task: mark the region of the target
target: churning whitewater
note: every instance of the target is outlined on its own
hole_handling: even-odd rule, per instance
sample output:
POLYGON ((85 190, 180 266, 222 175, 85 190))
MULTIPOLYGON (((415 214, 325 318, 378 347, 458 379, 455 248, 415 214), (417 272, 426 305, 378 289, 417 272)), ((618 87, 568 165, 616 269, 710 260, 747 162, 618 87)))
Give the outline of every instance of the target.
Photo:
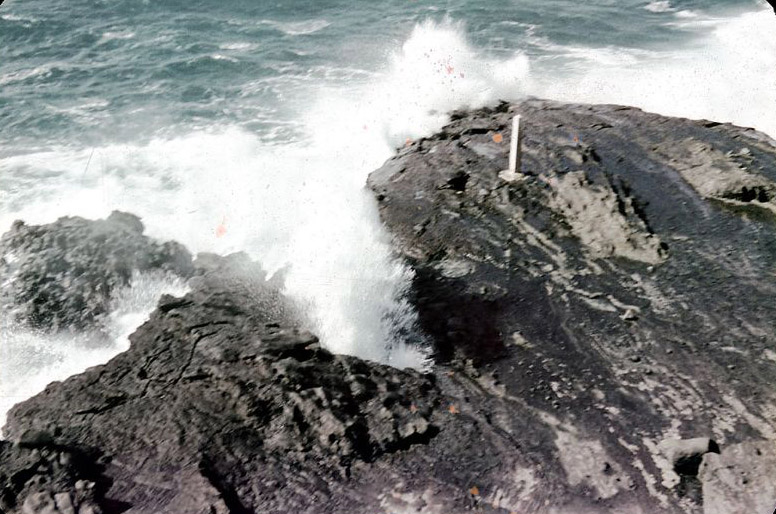
MULTIPOLYGON (((562 2, 566 14, 591 25, 588 35, 568 33, 568 21, 548 19, 542 6, 505 13, 493 6, 467 10, 458 3, 405 7, 390 1, 377 16, 359 17, 333 2, 318 13, 251 13, 229 5, 217 13, 177 12, 167 23, 150 1, 103 24, 84 16, 54 23, 42 2, 10 2, 2 7, 0 42, 10 55, 0 77, 6 145, 0 152, 0 227, 5 232, 16 218, 31 224, 49 222, 68 214, 100 219, 116 209, 138 214, 152 237, 180 241, 193 252, 246 252, 284 280, 286 294, 304 308, 310 327, 329 349, 395 365, 424 368, 428 353, 417 330, 415 314, 405 298, 413 274, 393 255, 373 200, 364 187, 366 176, 402 146, 445 125, 449 110, 532 96, 587 102, 624 103, 665 114, 734 122, 776 135, 776 52, 772 14, 752 1, 743 8, 721 2, 713 10, 694 2, 632 2, 632 19, 610 27, 597 27, 603 7, 562 2), (647 24, 666 37, 662 42, 635 39, 628 22, 647 24), (72 53, 56 54, 54 41, 74 24, 80 24, 62 43, 72 53)), ((0 412, 42 389, 49 381, 63 379, 128 348, 126 336, 145 319, 161 293, 183 294, 185 285, 165 279, 138 276, 116 301, 116 310, 106 323, 114 342, 96 344, 90 334, 38 334, 4 320, 0 340, 0 412)), ((87 9, 77 1, 69 9, 87 9)))

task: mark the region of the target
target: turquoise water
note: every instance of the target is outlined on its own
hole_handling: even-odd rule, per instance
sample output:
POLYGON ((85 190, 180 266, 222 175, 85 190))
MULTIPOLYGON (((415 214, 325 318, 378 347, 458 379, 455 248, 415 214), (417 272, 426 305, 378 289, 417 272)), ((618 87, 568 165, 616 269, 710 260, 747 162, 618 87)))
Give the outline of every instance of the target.
POLYGON ((97 1, 9 0, 0 11, 0 44, 2 59, 0 105, 5 155, 52 143, 73 144, 146 140, 156 134, 175 134, 183 128, 201 127, 216 123, 238 125, 269 140, 283 140, 301 135, 292 125, 304 111, 305 100, 323 88, 368 80, 385 69, 387 55, 401 46, 418 22, 451 20, 466 23, 462 30, 481 55, 504 58, 522 50, 546 73, 563 73, 578 56, 567 52, 567 48, 679 50, 709 29, 702 21, 714 17, 730 17, 763 7, 764 1, 680 1, 669 3, 636 1, 448 1, 394 0, 382 2, 348 1, 223 2, 135 1, 97 1), (694 15, 697 25, 680 26, 681 14, 694 15))
MULTIPOLYGON (((150 235, 184 242, 193 251, 247 251, 270 271, 286 270, 285 292, 303 307, 310 326, 331 349, 399 365, 425 366, 421 334, 408 343, 400 334, 412 333, 416 316, 404 298, 413 273, 394 258, 371 197, 364 189, 365 177, 407 140, 429 134, 443 125, 448 111, 531 95, 575 101, 631 104, 664 114, 713 119, 757 127, 776 137, 776 18, 763 1, 514 0, 497 2, 454 0, 316 1, 269 1, 89 0, 6 0, 0 11, 0 232, 17 219, 43 224, 66 214, 101 218, 116 208, 140 214, 150 235)), ((141 302, 118 299, 116 310, 103 329, 114 336, 108 347, 87 346, 88 335, 37 335, 5 321, 0 334, 0 413, 55 379, 61 379, 127 348, 126 334, 144 318, 160 291, 180 291, 180 284, 142 278, 121 298, 146 298, 141 302)))

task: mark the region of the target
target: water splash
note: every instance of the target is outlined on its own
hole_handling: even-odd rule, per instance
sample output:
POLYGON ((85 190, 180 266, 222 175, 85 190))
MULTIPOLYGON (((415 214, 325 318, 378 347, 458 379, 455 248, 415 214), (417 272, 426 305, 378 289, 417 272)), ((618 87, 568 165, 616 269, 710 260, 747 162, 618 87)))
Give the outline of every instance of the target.
POLYGON ((47 222, 64 213, 100 217, 117 208, 140 214, 151 236, 178 240, 194 251, 247 251, 271 272, 285 270, 286 293, 304 307, 312 327, 329 349, 400 366, 425 367, 428 353, 415 327, 417 317, 405 299, 413 273, 393 255, 389 239, 379 220, 375 201, 364 186, 368 173, 380 166, 405 140, 431 134, 446 122, 448 110, 486 104, 505 97, 518 98, 528 82, 528 61, 522 54, 500 62, 478 54, 466 40, 462 26, 448 22, 421 24, 388 60, 385 70, 378 75, 333 92, 311 91, 310 108, 300 121, 305 129, 303 141, 274 146, 239 128, 222 127, 170 139, 156 139, 145 145, 109 145, 95 149, 88 172, 82 170, 93 149, 63 149, 6 159, 15 180, 30 186, 17 188, 0 220, 5 225, 18 216, 32 223, 47 222))
POLYGON ((13 405, 38 393, 53 381, 63 380, 90 367, 101 364, 129 347, 128 336, 147 319, 162 294, 183 295, 188 291, 182 279, 161 274, 150 273, 144 274, 135 273, 129 286, 118 291, 112 301, 112 312, 94 330, 74 333, 66 332, 52 334, 33 330, 19 325, 9 320, 3 320, 0 336, 0 429, 4 425, 6 413, 13 405))
POLYGON ((660 114, 735 123, 739 125, 754 127, 776 138, 776 40, 773 36, 776 25, 772 10, 765 10, 723 19, 697 14, 691 17, 676 13, 676 19, 665 23, 682 24, 683 28, 696 33, 696 39, 691 45, 671 50, 658 49, 596 48, 575 47, 570 49, 556 48, 555 54, 569 56, 575 67, 559 81, 551 60, 547 59, 545 64, 536 63, 541 78, 532 90, 532 94, 568 101, 596 103, 614 103, 637 106, 660 114))

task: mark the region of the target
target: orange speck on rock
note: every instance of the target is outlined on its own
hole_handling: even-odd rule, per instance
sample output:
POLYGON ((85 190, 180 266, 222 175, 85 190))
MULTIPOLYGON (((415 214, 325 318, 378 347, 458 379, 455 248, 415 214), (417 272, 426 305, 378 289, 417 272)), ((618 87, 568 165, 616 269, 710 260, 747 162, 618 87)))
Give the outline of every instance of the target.
POLYGON ((451 404, 448 409, 449 413, 454 414, 458 414, 459 412, 458 408, 453 404, 451 404))
POLYGON ((411 413, 416 413, 418 410, 417 406, 415 404, 411 404, 409 409, 411 413))
POLYGON ((408 137, 405 141, 405 146, 410 146, 412 144, 412 140, 409 138, 408 137))
POLYGON ((503 137, 501 133, 497 133, 493 135, 492 138, 495 143, 500 143, 503 141, 503 137))
POLYGON ((479 491, 478 487, 475 486, 470 489, 469 488, 469 493, 474 496, 479 496, 479 491))

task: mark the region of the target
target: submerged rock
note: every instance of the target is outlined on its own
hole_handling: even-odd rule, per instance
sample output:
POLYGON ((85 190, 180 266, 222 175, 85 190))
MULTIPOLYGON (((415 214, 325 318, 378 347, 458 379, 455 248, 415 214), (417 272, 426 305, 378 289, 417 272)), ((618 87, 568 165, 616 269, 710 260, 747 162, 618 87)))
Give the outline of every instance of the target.
POLYGON ((731 126, 667 118, 626 107, 570 105, 534 100, 452 115, 451 123, 436 135, 411 144, 369 177, 397 251, 413 266, 416 275, 411 296, 423 330, 433 342, 435 363, 430 373, 401 370, 325 351, 276 284, 245 256, 199 255, 193 266, 190 292, 182 298, 163 297, 150 319, 131 336, 131 348, 106 364, 57 384, 11 410, 4 432, 11 442, 0 445, 0 480, 17 475, 20 459, 45 459, 33 471, 41 476, 4 489, 3 508, 12 512, 62 512, 82 501, 95 512, 158 513, 524 512, 529 513, 743 513, 773 505, 776 431, 776 303, 776 226, 769 210, 771 180, 776 180, 776 145, 760 133, 731 126), (519 111, 525 130, 522 178, 507 182, 498 177, 507 164, 510 118, 519 111), (93 468, 55 468, 48 456, 64 451, 82 456, 93 468), (752 208, 724 201, 733 191, 747 197, 752 208), (93 483, 91 497, 78 497, 78 484, 93 483), (747 173, 729 171, 742 158, 747 173), (718 185, 706 187, 706 173, 718 185))

